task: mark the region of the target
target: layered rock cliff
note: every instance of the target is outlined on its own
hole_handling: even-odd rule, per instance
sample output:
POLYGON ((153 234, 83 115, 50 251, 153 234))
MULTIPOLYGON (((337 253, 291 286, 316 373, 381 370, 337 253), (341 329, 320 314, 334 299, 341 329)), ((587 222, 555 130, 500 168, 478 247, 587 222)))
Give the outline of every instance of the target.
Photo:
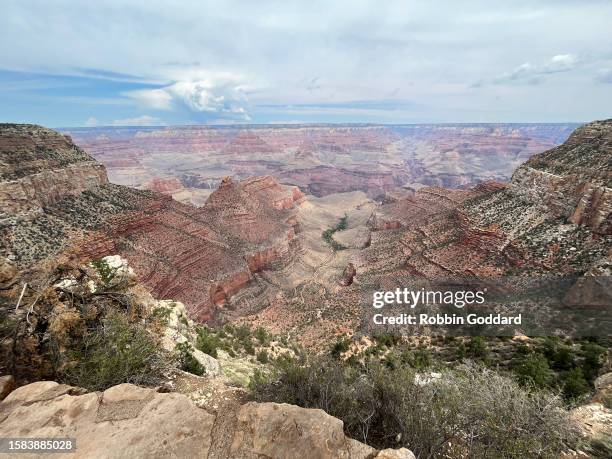
POLYGON ((70 138, 53 131, 33 125, 0 124, 0 212, 19 212, 53 205, 66 195, 77 195, 86 190, 108 183, 105 167, 73 144, 70 138))
POLYGON ((254 178, 240 182, 227 178, 202 208, 181 204, 164 195, 149 191, 141 191, 108 183, 104 168, 71 142, 69 138, 40 127, 25 125, 1 125, 0 130, 1 162, 0 208, 4 213, 0 228, 3 238, 2 256, 22 269, 37 267, 48 257, 56 257, 63 252, 79 257, 94 258, 117 252, 127 258, 142 280, 157 297, 178 299, 186 303, 194 315, 205 321, 213 316, 215 305, 220 306, 249 282, 253 274, 286 255, 298 229, 293 213, 302 196, 298 189, 280 185, 271 177, 254 178))
POLYGON ((541 204, 555 216, 564 218, 574 223, 584 225, 599 234, 609 234, 612 230, 612 221, 610 217, 612 209, 612 120, 607 120, 589 124, 576 130, 563 145, 535 156, 517 169, 512 178, 511 188, 514 193, 536 203, 541 204))
POLYGON ((108 168, 111 182, 155 190, 168 187, 170 178, 178 179, 184 187, 180 192, 173 184, 173 196, 179 200, 201 205, 203 191, 216 188, 223 176, 230 175, 241 179, 256 175, 272 175, 285 184, 297 185, 305 192, 321 197, 340 192, 363 191, 371 197, 378 197, 396 187, 411 184, 457 188, 468 188, 483 180, 507 181, 516 167, 532 155, 562 143, 577 125, 571 124, 449 124, 445 125, 294 125, 219 127, 198 126, 157 128, 81 128, 69 130, 75 141, 108 168), (162 185, 154 179, 164 180, 162 185))

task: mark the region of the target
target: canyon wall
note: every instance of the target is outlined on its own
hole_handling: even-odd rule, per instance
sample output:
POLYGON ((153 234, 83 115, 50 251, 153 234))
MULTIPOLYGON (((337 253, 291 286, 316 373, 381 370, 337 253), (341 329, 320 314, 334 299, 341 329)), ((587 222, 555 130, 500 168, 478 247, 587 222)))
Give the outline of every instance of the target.
POLYGON ((30 210, 53 205, 66 195, 77 195, 84 191, 108 183, 105 168, 82 150, 75 146, 69 138, 58 133, 32 125, 19 125, 1 124, 0 129, 0 211, 11 212, 30 210))
POLYGON ((210 190, 216 188, 225 175, 241 179, 261 175, 272 175, 285 184, 296 185, 303 191, 319 197, 341 192, 364 191, 369 197, 378 198, 397 186, 468 188, 484 180, 507 181, 516 167, 533 155, 562 143, 577 125, 569 124, 449 124, 440 125, 301 125, 217 127, 199 126, 156 128, 76 128, 65 131, 74 137, 76 143, 87 150, 109 170, 110 182, 164 192, 184 202, 202 205, 210 190))

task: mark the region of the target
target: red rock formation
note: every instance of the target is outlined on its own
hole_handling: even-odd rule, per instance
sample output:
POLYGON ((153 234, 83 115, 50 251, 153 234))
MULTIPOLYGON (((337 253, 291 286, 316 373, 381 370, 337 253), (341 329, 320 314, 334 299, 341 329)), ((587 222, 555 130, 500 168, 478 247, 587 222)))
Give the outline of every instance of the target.
POLYGON ((104 167, 72 143, 69 137, 61 135, 54 131, 31 125, 6 125, 0 125, 0 211, 14 213, 53 205, 67 195, 77 195, 84 191, 107 183, 106 171, 104 167), (44 154, 49 151, 54 155, 44 154))
POLYGON ((573 129, 573 125, 513 125, 473 124, 475 125, 345 126, 326 125, 312 126, 291 125, 268 127, 199 127, 75 129, 70 131, 78 143, 108 167, 111 182, 140 187, 154 186, 152 178, 166 178, 172 174, 187 187, 185 167, 200 178, 189 186, 208 189, 219 181, 219 164, 230 174, 241 179, 256 175, 273 175, 283 183, 298 186, 303 190, 319 196, 348 191, 363 190, 372 198, 395 187, 418 183, 422 185, 467 188, 485 180, 506 181, 517 166, 532 155, 562 142, 573 129))
POLYGON ((145 188, 161 193, 168 194, 172 194, 182 190, 183 186, 181 182, 176 178, 155 178, 146 184, 145 188))

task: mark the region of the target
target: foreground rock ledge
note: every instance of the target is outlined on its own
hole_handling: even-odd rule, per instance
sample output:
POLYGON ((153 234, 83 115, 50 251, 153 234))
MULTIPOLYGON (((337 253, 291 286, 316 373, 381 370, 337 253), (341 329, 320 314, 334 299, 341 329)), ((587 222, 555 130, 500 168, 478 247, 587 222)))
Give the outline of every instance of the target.
POLYGON ((65 437, 76 438, 77 452, 53 457, 88 458, 115 458, 174 457, 205 458, 210 455, 237 458, 300 458, 413 459, 414 455, 406 449, 378 451, 357 441, 344 436, 342 422, 321 410, 307 409, 285 404, 265 403, 248 403, 239 408, 238 413, 224 415, 236 416, 233 431, 224 433, 232 438, 228 451, 213 451, 211 434, 216 421, 215 416, 195 406, 187 396, 175 393, 159 393, 154 390, 127 384, 115 386, 103 392, 85 393, 82 389, 51 382, 37 382, 14 390, 0 404, 0 437, 65 437))

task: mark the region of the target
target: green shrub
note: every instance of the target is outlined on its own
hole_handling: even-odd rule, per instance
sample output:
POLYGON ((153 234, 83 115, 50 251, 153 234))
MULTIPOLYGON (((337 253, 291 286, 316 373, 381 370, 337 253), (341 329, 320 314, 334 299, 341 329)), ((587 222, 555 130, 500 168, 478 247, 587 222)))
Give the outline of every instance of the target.
POLYGON ((519 382, 524 385, 532 385, 541 388, 545 388, 550 386, 553 380, 554 375, 549 366, 548 361, 543 354, 536 353, 525 356, 514 372, 517 374, 519 382))
POLYGON ((562 386, 564 395, 571 400, 579 397, 589 392, 590 387, 584 376, 583 372, 581 368, 575 368, 562 374, 561 379, 562 386))
POLYGON ((246 342, 251 340, 251 330, 248 326, 244 325, 243 325, 236 327, 234 330, 234 337, 238 340, 242 342, 246 342))
POLYGON ((250 340, 244 343, 243 342, 243 347, 246 353, 250 355, 255 355, 255 350, 253 345, 251 341, 250 340))
POLYGON ((585 378, 589 381, 593 381, 598 375, 599 371, 603 364, 602 358, 606 351, 605 348, 595 343, 590 342, 582 345, 582 350, 584 353, 584 359, 582 367, 585 378))
POLYGON ((178 356, 179 365, 182 370, 193 374, 201 376, 205 373, 205 369, 196 359, 193 355, 193 348, 188 342, 185 342, 177 344, 176 349, 178 356))
POLYGON ((268 333, 264 328, 260 327, 258 327, 255 331, 254 335, 261 345, 266 345, 270 342, 270 337, 268 333))
POLYGON ((205 327, 198 327, 197 331, 196 348, 201 351, 213 357, 217 358, 218 355, 217 350, 221 345, 220 339, 212 332, 208 328, 204 326, 205 327))
POLYGON ((400 337, 396 335, 390 333, 382 332, 374 335, 374 340, 380 345, 385 347, 390 348, 396 345, 400 341, 400 337))
POLYGON ((268 354, 266 350, 261 350, 261 351, 257 353, 257 360, 261 363, 265 364, 269 362, 268 354))
POLYGON ((61 379, 67 383, 94 391, 102 390, 121 383, 131 383, 141 385, 155 384, 168 364, 168 360, 160 345, 140 323, 131 323, 125 314, 119 313, 112 313, 104 319, 99 327, 88 332, 81 342, 81 348, 69 350, 70 364, 63 370, 61 379))
POLYGON ((467 349, 464 343, 462 342, 457 346, 456 351, 456 357, 458 360, 462 360, 466 358, 467 354, 467 349))
POLYGON ((341 354, 345 352, 349 349, 350 341, 349 339, 345 337, 340 337, 334 344, 331 349, 331 355, 335 358, 339 358, 341 354))
POLYGON ((309 408, 319 408, 342 420, 347 435, 377 448, 408 447, 420 458, 451 457, 507 458, 544 457, 558 457, 560 452, 576 441, 576 432, 565 411, 559 398, 543 392, 526 391, 510 378, 480 367, 464 366, 457 370, 445 371, 440 378, 417 377, 418 372, 402 365, 394 368, 374 363, 362 369, 342 364, 330 359, 316 358, 303 365, 294 361, 286 362, 274 379, 254 382, 252 386, 256 400, 290 403, 309 408))
POLYGON ((91 264, 97 271, 104 287, 107 288, 115 277, 117 272, 117 270, 110 267, 106 261, 102 259, 97 259, 92 261, 91 264))
POLYGON ((479 336, 472 337, 467 346, 467 353, 469 357, 476 358, 480 358, 482 359, 488 357, 488 351, 487 344, 483 336, 479 336))
POLYGON ((348 226, 348 216, 345 214, 334 227, 330 228, 322 232, 322 237, 324 241, 330 245, 334 251, 345 250, 347 247, 339 243, 333 239, 333 234, 338 231, 344 231, 348 226))

